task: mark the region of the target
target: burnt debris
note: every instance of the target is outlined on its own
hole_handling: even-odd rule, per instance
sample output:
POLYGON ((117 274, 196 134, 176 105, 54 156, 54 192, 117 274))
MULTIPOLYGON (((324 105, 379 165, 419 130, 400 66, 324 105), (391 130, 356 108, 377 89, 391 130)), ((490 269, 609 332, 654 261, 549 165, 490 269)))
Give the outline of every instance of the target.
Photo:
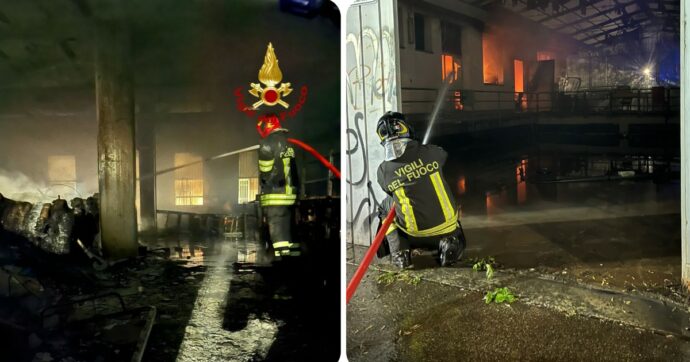
POLYGON ((9 199, 0 194, 0 236, 6 236, 1 239, 13 240, 23 244, 28 244, 45 252, 58 255, 70 255, 81 249, 77 243, 77 238, 88 248, 97 247, 95 241, 99 231, 99 211, 97 194, 86 199, 74 198, 69 202, 72 207, 68 206, 67 201, 59 198, 50 203, 31 203, 9 199))

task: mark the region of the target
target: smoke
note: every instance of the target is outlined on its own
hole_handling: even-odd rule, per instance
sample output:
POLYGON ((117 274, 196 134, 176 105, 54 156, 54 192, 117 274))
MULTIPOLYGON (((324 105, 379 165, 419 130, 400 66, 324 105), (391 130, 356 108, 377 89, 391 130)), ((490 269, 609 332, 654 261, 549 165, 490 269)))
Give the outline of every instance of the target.
POLYGON ((71 199, 75 197, 82 197, 86 195, 79 190, 79 184, 75 185, 57 183, 50 184, 33 180, 21 172, 0 169, 0 192, 4 197, 18 201, 22 201, 34 203, 41 203, 50 202, 59 197, 63 199, 71 199))

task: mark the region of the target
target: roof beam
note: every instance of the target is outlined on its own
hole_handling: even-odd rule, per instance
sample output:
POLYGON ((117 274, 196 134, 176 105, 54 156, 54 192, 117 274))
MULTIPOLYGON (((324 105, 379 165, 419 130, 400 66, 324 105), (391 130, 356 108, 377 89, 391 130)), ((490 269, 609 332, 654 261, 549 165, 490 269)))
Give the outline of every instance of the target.
POLYGON ((621 28, 610 29, 593 35, 588 36, 580 40, 580 41, 584 42, 588 40, 593 39, 613 33, 617 31, 624 31, 621 35, 629 33, 636 30, 644 25, 650 21, 649 19, 648 19, 638 24, 640 25, 635 29, 629 30, 621 28))
MULTIPOLYGON (((594 25, 586 28, 578 29, 576 32, 568 34, 572 36, 580 34, 585 33, 596 28, 613 23, 614 23, 619 20, 623 21, 622 20, 622 15, 615 18, 610 19, 594 25)), ((643 13, 643 11, 637 11, 629 14, 627 15, 631 17, 638 14, 643 13)))
MULTIPOLYGON (((607 11, 608 12, 615 11, 615 9, 607 9, 609 10, 598 11, 593 14, 589 15, 585 17, 581 17, 577 20, 572 22, 567 23, 561 26, 562 27, 555 28, 555 30, 559 31, 569 26, 574 26, 586 21, 592 23, 591 20, 597 17, 602 16, 606 16, 607 11)), ((629 5, 635 3, 627 3, 629 4, 625 4, 625 6, 629 5)))

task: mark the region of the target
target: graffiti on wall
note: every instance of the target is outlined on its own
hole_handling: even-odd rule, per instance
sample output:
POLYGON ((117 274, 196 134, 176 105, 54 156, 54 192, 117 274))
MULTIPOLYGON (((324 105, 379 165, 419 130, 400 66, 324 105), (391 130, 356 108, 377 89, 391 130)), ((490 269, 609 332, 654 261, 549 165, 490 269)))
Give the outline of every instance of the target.
POLYGON ((347 60, 346 90, 347 104, 347 152, 349 171, 348 177, 347 214, 348 242, 369 246, 378 221, 376 203, 381 201, 385 195, 377 184, 376 171, 383 158, 383 150, 374 131, 377 121, 384 112, 398 108, 398 88, 396 64, 397 39, 394 24, 394 8, 395 4, 393 0, 379 0, 381 1, 351 7, 348 15, 346 44, 347 60))

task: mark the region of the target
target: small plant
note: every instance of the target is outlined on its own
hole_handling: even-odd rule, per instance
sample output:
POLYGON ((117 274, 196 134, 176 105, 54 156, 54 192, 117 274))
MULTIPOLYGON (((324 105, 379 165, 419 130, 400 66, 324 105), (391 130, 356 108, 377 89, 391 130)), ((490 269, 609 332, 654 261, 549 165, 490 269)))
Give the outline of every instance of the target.
POLYGON ((482 271, 486 271, 486 279, 492 279, 494 274, 494 270, 496 263, 495 259, 492 257, 487 257, 489 258, 475 259, 472 269, 476 272, 482 271))
POLYGON ((389 285, 396 281, 396 276, 397 272, 391 271, 385 271, 378 275, 377 280, 377 284, 381 284, 389 285))
POLYGON ((499 304, 505 302, 509 304, 513 302, 517 299, 507 287, 503 287, 501 288, 497 288, 493 291, 490 291, 485 295, 484 300, 486 304, 490 304, 492 301, 499 304))
POLYGON ((389 285, 397 281, 401 281, 411 285, 418 285, 421 281, 421 277, 418 276, 409 271, 383 271, 377 278, 377 283, 380 284, 389 285))

